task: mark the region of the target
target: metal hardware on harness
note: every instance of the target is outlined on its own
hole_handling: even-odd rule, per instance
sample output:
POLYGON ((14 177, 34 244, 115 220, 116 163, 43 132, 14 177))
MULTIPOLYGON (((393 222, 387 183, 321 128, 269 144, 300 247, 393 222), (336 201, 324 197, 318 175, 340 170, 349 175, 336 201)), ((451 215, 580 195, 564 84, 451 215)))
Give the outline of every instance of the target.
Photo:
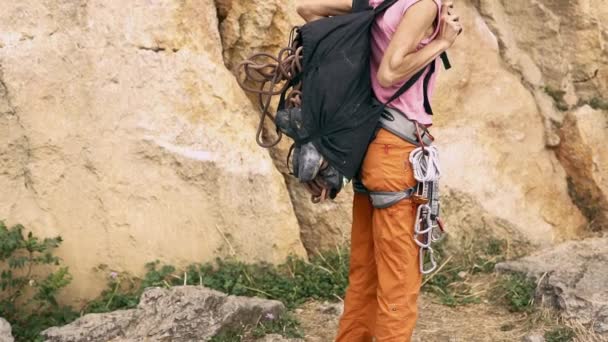
POLYGON ((424 187, 424 182, 418 182, 416 186, 416 191, 414 195, 412 197, 413 202, 417 204, 425 204, 429 203, 428 194, 428 193, 425 186, 424 187))
MULTIPOLYGON (((379 126, 401 138, 411 143, 419 146, 420 144, 417 134, 417 127, 420 127, 414 121, 410 120, 402 113, 398 110, 390 107, 386 107, 381 115, 379 122, 379 126)), ((434 138, 425 128, 419 138, 422 140, 423 145, 430 145, 434 140, 434 138)))
POLYGON ((437 263, 433 255, 433 248, 431 248, 431 243, 438 241, 443 237, 443 229, 437 215, 433 216, 433 203, 437 202, 438 209, 438 193, 433 192, 438 186, 437 180, 432 182, 418 182, 417 187, 417 192, 423 193, 427 202, 419 204, 416 213, 416 221, 414 225, 414 241, 420 248, 420 254, 419 258, 420 270, 421 274, 427 274, 433 272, 437 267, 437 263), (430 268, 425 268, 424 258, 427 251, 429 254, 430 268), (429 201, 428 197, 432 198, 429 201))

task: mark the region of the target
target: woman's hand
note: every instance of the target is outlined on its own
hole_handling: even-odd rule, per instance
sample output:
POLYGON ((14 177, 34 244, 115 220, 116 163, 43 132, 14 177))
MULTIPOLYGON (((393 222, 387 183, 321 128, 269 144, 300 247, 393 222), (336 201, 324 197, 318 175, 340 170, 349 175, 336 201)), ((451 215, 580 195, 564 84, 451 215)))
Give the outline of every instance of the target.
POLYGON ((461 24, 459 20, 459 16, 455 13, 453 2, 445 2, 442 7, 441 16, 442 20, 438 39, 446 43, 447 47, 451 47, 454 43, 456 39, 463 29, 461 24))

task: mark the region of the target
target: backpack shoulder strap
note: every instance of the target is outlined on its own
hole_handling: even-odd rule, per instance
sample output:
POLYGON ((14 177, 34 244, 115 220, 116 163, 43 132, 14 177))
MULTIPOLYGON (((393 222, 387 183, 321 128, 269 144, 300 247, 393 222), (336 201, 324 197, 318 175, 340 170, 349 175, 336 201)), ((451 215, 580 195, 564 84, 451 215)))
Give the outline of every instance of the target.
POLYGON ((353 13, 360 12, 371 9, 371 8, 369 4, 369 0, 353 0, 352 5, 352 11, 353 13))
MULTIPOLYGON (((415 74, 396 92, 389 99, 384 105, 387 105, 399 97, 415 84, 422 76, 425 71, 427 70, 428 66, 429 65, 427 65, 415 74)), ((433 62, 430 63, 434 63, 434 60, 433 62)))
MULTIPOLYGON (((425 77, 424 92, 424 101, 425 109, 427 113, 432 114, 432 110, 430 108, 427 92, 428 83, 432 74, 435 70, 435 60, 434 60, 419 71, 410 78, 384 105, 387 105, 397 98, 399 97, 415 84, 422 76, 426 70, 430 68, 429 74, 425 77)), ((446 52, 443 52, 440 56, 446 70, 452 67, 450 63, 446 52)))

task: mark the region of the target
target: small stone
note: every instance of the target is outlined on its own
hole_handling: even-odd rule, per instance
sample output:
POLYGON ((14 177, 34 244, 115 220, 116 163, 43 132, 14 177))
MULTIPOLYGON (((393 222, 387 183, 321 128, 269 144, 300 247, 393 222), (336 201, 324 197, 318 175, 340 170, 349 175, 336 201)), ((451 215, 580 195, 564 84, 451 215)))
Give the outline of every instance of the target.
POLYGON ((324 314, 331 315, 335 315, 337 316, 342 314, 343 310, 343 304, 341 303, 331 303, 325 302, 320 306, 318 310, 324 314))
POLYGON ((11 325, 3 318, 0 317, 0 342, 14 342, 14 339, 12 335, 11 325))
POLYGON ((542 333, 533 333, 526 336, 522 339, 522 342, 545 342, 545 339, 542 333))
POLYGON ((465 271, 462 271, 458 273, 458 277, 462 279, 465 279, 468 275, 469 274, 465 271))

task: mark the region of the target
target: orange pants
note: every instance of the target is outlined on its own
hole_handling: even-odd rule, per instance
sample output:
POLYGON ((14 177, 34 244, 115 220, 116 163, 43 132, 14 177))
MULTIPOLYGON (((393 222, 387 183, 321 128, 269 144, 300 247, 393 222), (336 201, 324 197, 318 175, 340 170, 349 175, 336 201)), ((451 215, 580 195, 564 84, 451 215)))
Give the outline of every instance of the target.
MULTIPOLYGON (((374 336, 377 342, 393 341, 398 342, 410 341, 417 320, 417 299, 420 289, 422 277, 419 267, 419 248, 413 240, 416 206, 409 198, 383 210, 374 208, 368 195, 356 193, 354 197, 349 283, 346 295, 344 312, 340 320, 337 342, 371 342, 374 336)), ((382 128, 369 147, 360 172, 361 181, 369 191, 402 191, 417 184, 408 158, 410 153, 417 146, 407 142, 382 128)))

